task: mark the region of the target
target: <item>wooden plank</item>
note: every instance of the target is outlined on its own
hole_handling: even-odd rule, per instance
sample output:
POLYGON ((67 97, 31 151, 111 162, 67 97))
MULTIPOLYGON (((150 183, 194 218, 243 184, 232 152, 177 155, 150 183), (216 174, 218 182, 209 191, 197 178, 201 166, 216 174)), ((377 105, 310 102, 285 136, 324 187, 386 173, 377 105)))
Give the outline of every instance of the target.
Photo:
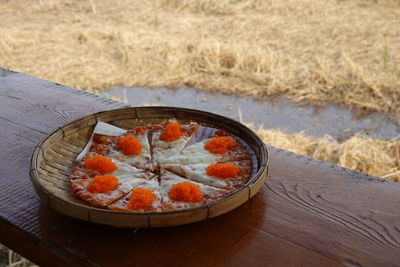
POLYGON ((314 264, 321 266, 340 266, 338 262, 296 245, 254 228, 233 223, 229 223, 221 217, 185 226, 150 229, 140 229, 136 232, 132 229, 121 229, 87 223, 62 216, 49 209, 41 208, 41 230, 42 239, 69 253, 73 257, 77 257, 80 263, 85 265, 124 266, 140 266, 144 265, 155 266, 241 266, 245 265, 252 266, 292 266, 296 264, 306 266, 314 264))
MULTIPOLYGON (((28 179, 29 156, 34 147, 44 135, 71 119, 101 110, 114 108, 123 105, 88 95, 32 77, 0 70, 0 134, 3 138, 0 142, 0 220, 5 227, 2 233, 14 227, 30 245, 40 244, 57 257, 64 254, 78 264, 93 265, 108 265, 112 263, 128 264, 143 263, 189 265, 268 265, 336 265, 395 266, 400 264, 399 246, 400 242, 400 213, 398 207, 400 200, 400 185, 382 180, 323 162, 269 147, 271 154, 270 174, 266 184, 253 200, 226 214, 207 221, 179 227, 141 230, 135 234, 130 229, 117 229, 83 222, 62 216, 40 204, 28 179), (161 252, 158 257, 154 257, 154 248, 161 252)), ((20 245, 16 251, 31 257, 27 247, 20 245)), ((10 243, 1 235, 1 242, 10 243)), ((38 263, 46 264, 35 258, 38 263)))
MULTIPOLYGON (((136 233, 131 229, 120 229, 92 224, 66 217, 56 213, 46 206, 40 205, 27 178, 29 159, 25 156, 21 157, 22 151, 29 151, 34 148, 35 142, 20 139, 17 153, 8 155, 7 168, 0 168, 0 214, 4 225, 1 232, 1 242, 40 265, 49 266, 56 262, 64 264, 66 259, 72 260, 74 264, 91 265, 112 265, 117 263, 127 265, 142 265, 146 264, 187 266, 221 265, 240 266, 247 264, 254 266, 264 266, 268 264, 283 266, 290 266, 295 262, 300 264, 309 265, 314 263, 325 266, 338 266, 337 261, 328 258, 262 231, 256 228, 226 221, 223 216, 197 224, 159 229, 146 229, 140 230, 136 233), (33 246, 41 248, 33 253, 31 248, 33 246), (153 257, 154 250, 160 251, 157 257, 153 257), (20 247, 19 242, 24 242, 20 247)), ((5 137, 4 143, 0 143, 0 149, 11 149, 16 141, 15 133, 21 130, 29 135, 41 138, 43 134, 9 123, 1 123, 0 134, 5 137)))
POLYGON ((102 97, 69 88, 61 85, 18 73, 6 71, 5 69, 0 68, 0 103, 8 103, 5 105, 0 105, 0 120, 6 120, 15 124, 47 134, 51 131, 76 118, 93 113, 105 110, 119 108, 127 106, 126 104, 102 97))
POLYGON ((337 259, 343 263, 366 266, 400 266, 400 230, 400 214, 398 206, 400 199, 400 184, 387 181, 293 153, 270 147, 269 149, 271 158, 269 174, 266 184, 259 194, 252 200, 251 209, 242 212, 249 215, 260 210, 265 210, 264 214, 259 212, 257 217, 237 215, 229 219, 233 222, 239 222, 244 225, 251 225, 281 238, 303 246, 326 256, 337 259))
POLYGON ((15 251, 24 251, 24 256, 34 262, 40 262, 42 266, 61 266, 74 265, 74 262, 65 255, 63 255, 60 253, 56 254, 48 249, 48 245, 44 245, 41 240, 36 240, 26 234, 4 220, 0 220, 0 234, 2 238, 2 242, 6 243, 7 247, 15 251))

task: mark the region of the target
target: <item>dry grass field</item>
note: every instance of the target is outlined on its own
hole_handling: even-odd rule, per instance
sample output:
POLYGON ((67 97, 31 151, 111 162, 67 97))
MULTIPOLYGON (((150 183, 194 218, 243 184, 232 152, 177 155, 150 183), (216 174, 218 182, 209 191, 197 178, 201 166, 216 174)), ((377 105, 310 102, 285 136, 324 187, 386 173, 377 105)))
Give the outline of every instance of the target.
POLYGON ((321 160, 327 161, 335 164, 380 177, 395 182, 400 182, 400 139, 386 141, 369 138, 365 136, 357 134, 346 140, 340 143, 328 136, 321 138, 317 138, 305 135, 301 133, 293 134, 287 134, 277 130, 268 130, 261 128, 253 127, 258 134, 267 144, 287 150, 312 157, 321 160))
POLYGON ((2 66, 86 90, 99 90, 115 86, 170 86, 195 87, 205 90, 261 96, 283 95, 295 102, 322 105, 327 102, 341 104, 365 111, 387 111, 400 113, 400 0, 289 0, 285 1, 267 0, 160 0, 147 1, 105 0, 2 0, 0 4, 0 62, 2 66))
POLYGON ((8 249, 1 244, 0 245, 0 267, 5 267, 3 266, 12 267, 36 267, 38 266, 34 264, 11 250, 8 249))
MULTIPOLYGON (((204 90, 247 95, 258 97, 282 96, 300 104, 324 105, 328 103, 343 105, 364 114, 379 111, 387 112, 400 122, 400 0, 155 0, 151 1, 113 0, 0 0, 0 66, 92 92, 96 92, 116 86, 169 87, 193 87, 204 90)), ((329 137, 317 138, 298 133, 289 135, 278 130, 268 130, 252 126, 268 144, 279 147, 398 182, 400 178, 400 138, 386 141, 372 139, 358 134, 340 143, 329 137)), ((10 264, 14 262, 13 266, 25 266, 30 264, 10 253, 10 264)))
MULTIPOLYGON (((74 87, 94 92, 115 86, 172 87, 194 87, 204 90, 264 97, 281 95, 297 103, 320 105, 335 103, 363 112, 386 111, 399 120, 400 114, 400 16, 400 0, 289 0, 285 1, 267 0, 156 0, 152 1, 92 0, 2 0, 0 4, 0 66, 27 73, 74 87)), ((395 181, 400 179, 400 142, 396 140, 385 141, 372 139, 358 135, 339 143, 329 137, 317 138, 301 134, 289 135, 277 130, 258 129, 261 136, 269 144, 395 181)))

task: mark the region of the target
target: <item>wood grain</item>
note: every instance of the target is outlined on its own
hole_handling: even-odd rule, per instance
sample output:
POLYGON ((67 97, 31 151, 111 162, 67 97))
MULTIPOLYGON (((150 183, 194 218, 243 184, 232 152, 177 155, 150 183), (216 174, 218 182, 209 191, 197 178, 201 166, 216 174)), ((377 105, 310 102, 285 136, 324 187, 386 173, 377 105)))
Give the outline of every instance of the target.
POLYGON ((126 107, 125 104, 81 91, 76 90, 57 84, 27 76, 19 73, 11 72, 0 70, 0 77, 1 81, 0 88, 0 102, 8 105, 0 105, 0 119, 46 134, 68 122, 73 119, 93 113, 105 110, 126 107), (83 97, 87 101, 81 101, 83 97))
POLYGON ((243 225, 254 225, 265 231, 308 248, 324 255, 338 259, 344 263, 366 266, 399 265, 399 256, 395 251, 399 251, 400 231, 400 214, 398 206, 400 188, 398 184, 390 182, 309 158, 275 148, 271 148, 270 176, 262 192, 255 197, 252 203, 254 210, 264 209, 267 202, 266 212, 257 220, 257 224, 246 216, 242 218, 237 217, 232 220, 237 222, 240 218, 243 225))
POLYGON ((40 203, 29 180, 29 155, 43 136, 72 119, 98 111, 120 107, 124 105, 103 99, 32 77, 0 69, 0 166, 0 242, 44 266, 65 265, 124 265, 231 266, 400 266, 400 185, 285 151, 270 147, 270 171, 267 182, 251 201, 228 213, 209 220, 184 226, 158 229, 120 229, 97 225, 62 216, 40 203), (32 253, 32 246, 41 248, 37 254, 32 253))

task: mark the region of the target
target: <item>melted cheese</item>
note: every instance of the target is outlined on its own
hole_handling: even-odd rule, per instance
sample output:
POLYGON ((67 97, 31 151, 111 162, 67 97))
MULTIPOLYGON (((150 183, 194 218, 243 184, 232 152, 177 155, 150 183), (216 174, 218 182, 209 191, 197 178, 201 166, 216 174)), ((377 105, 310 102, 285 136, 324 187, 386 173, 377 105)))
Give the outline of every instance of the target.
MULTIPOLYGON (((160 192, 162 196, 163 202, 168 204, 175 203, 179 203, 178 201, 172 200, 169 198, 168 194, 172 186, 175 184, 183 182, 187 182, 188 180, 181 177, 175 174, 165 170, 161 170, 161 185, 160 192)), ((184 203, 189 205, 183 205, 185 206, 201 205, 205 202, 208 202, 215 199, 227 194, 229 192, 223 189, 217 188, 203 184, 193 181, 189 181, 198 186, 202 192, 203 196, 203 200, 197 203, 193 203, 179 202, 184 203)), ((177 205, 181 207, 182 205, 177 205)))
POLYGON ((209 141, 209 138, 200 142, 194 144, 187 147, 181 152, 164 159, 159 163, 164 164, 168 164, 179 163, 185 165, 189 164, 204 163, 215 163, 223 157, 218 154, 214 154, 205 149, 204 148, 205 143, 209 141))
POLYGON ((112 150, 107 156, 107 157, 118 160, 118 161, 126 163, 139 168, 152 170, 151 158, 150 153, 150 148, 146 134, 141 134, 134 137, 138 140, 142 147, 141 150, 141 154, 137 155, 126 155, 121 152, 118 150, 112 150))
POLYGON ((145 183, 147 178, 148 180, 152 179, 155 175, 154 174, 150 172, 146 172, 145 170, 134 167, 126 163, 117 161, 118 160, 113 159, 113 162, 117 165, 118 169, 111 174, 112 175, 118 178, 120 183, 122 183, 118 188, 126 192, 127 189, 129 191, 135 188, 138 184, 145 183))
POLYGON ((113 172, 112 175, 117 177, 123 175, 134 174, 139 173, 144 171, 142 170, 132 166, 124 162, 116 161, 118 160, 113 159, 113 162, 117 165, 118 169, 113 172))
POLYGON ((144 156, 140 155, 126 155, 117 150, 113 150, 106 156, 108 157, 116 160, 139 168, 146 169, 151 169, 152 164, 151 166, 150 160, 146 159, 144 156))
POLYGON ((199 164, 185 165, 173 164, 169 164, 163 165, 163 167, 161 168, 168 169, 181 173, 188 179, 194 181, 205 184, 211 186, 221 188, 225 188, 230 187, 231 182, 227 182, 230 180, 225 179, 221 179, 217 178, 207 175, 206 169, 209 165, 208 163, 206 164, 201 163, 199 164))
POLYGON ((134 178, 133 175, 121 175, 116 177, 118 178, 118 179, 121 184, 118 189, 124 191, 124 192, 128 192, 130 191, 137 186, 143 183, 144 180, 139 178, 134 178))
POLYGON ((160 140, 160 137, 162 133, 161 131, 158 131, 153 133, 152 143, 153 147, 153 159, 157 162, 161 161, 163 159, 171 156, 181 151, 184 147, 188 141, 189 139, 188 137, 182 136, 178 139, 174 141, 170 142, 168 142, 160 140))
MULTIPOLYGON (((160 187, 157 179, 154 179, 150 180, 145 180, 141 183, 137 185, 133 189, 139 187, 144 189, 148 189, 152 190, 155 196, 155 198, 152 204, 152 210, 155 211, 161 211, 161 195, 159 191, 159 187, 160 187)), ((132 211, 128 209, 129 200, 131 195, 131 191, 129 194, 112 204, 108 206, 110 209, 126 211, 132 211)), ((138 210, 141 211, 143 210, 138 210)))

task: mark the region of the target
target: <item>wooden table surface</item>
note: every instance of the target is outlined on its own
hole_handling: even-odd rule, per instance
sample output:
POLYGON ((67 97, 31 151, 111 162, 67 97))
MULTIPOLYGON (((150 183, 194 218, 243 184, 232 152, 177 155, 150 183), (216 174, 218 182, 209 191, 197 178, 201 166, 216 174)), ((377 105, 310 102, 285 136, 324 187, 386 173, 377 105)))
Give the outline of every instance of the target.
POLYGON ((400 266, 400 185, 310 158, 268 146, 270 154, 270 166, 268 180, 261 190, 251 201, 224 215, 209 220, 182 226, 151 229, 122 229, 88 223, 60 215, 40 202, 34 191, 29 178, 29 160, 34 147, 48 133, 75 118, 103 110, 123 107, 123 104, 50 82, 0 68, 0 242, 41 266, 85 265, 90 266, 292 266, 400 266))

